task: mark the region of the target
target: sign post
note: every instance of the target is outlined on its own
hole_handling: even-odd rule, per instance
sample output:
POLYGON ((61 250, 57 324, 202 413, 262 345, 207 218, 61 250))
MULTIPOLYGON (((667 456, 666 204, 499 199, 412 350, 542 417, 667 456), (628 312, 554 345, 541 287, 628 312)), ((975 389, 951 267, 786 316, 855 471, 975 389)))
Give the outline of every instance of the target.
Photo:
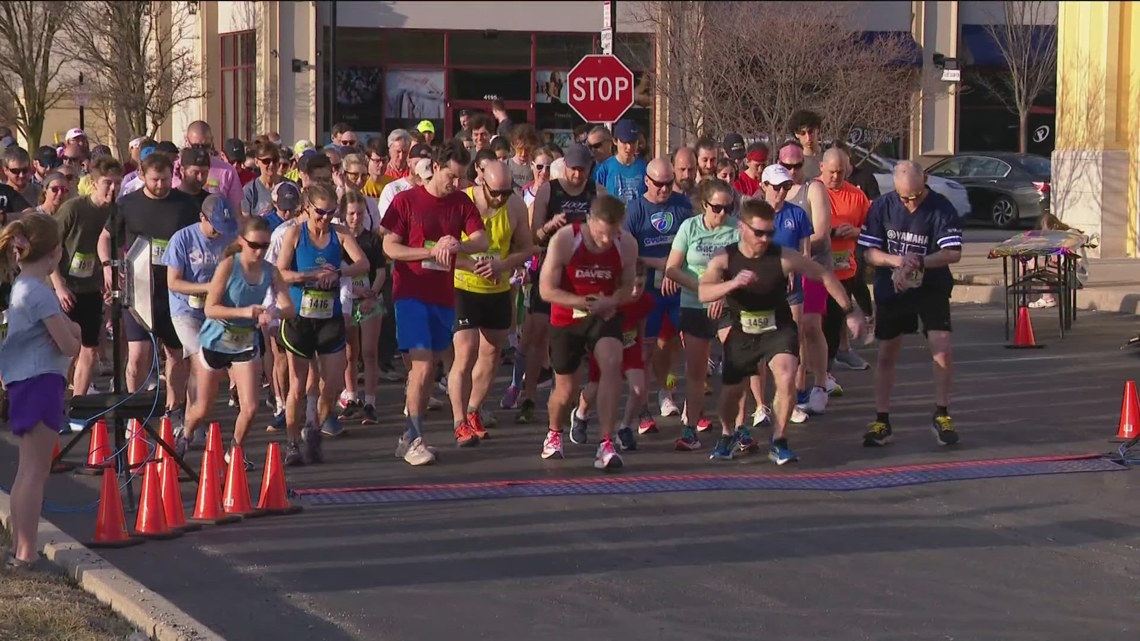
POLYGON ((572 109, 586 122, 611 124, 619 119, 634 103, 634 73, 614 55, 589 54, 583 57, 568 74, 569 98, 568 102, 572 109))

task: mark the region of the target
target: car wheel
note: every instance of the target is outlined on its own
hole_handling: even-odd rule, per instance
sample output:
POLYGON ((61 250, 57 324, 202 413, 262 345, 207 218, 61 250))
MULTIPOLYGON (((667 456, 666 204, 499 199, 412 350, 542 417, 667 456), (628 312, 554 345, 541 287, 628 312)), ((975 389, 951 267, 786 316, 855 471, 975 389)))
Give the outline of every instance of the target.
POLYGON ((1019 221, 1019 214, 1017 205, 1012 199, 1002 196, 994 200, 990 208, 990 219, 994 226, 1000 229, 1010 229, 1016 226, 1019 221))

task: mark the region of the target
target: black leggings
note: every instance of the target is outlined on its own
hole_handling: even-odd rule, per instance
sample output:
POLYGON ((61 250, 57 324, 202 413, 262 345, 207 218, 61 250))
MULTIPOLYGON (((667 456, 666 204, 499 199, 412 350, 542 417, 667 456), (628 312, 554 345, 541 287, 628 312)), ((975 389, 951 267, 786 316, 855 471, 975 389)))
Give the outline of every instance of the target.
MULTIPOLYGON (((842 333, 845 329, 846 320, 844 311, 833 298, 829 296, 827 312, 823 320, 823 329, 828 349, 828 362, 831 363, 835 358, 839 350, 842 333)), ((860 272, 851 278, 841 281, 848 295, 854 298, 863 313, 868 315, 873 310, 869 291, 865 280, 860 272)))

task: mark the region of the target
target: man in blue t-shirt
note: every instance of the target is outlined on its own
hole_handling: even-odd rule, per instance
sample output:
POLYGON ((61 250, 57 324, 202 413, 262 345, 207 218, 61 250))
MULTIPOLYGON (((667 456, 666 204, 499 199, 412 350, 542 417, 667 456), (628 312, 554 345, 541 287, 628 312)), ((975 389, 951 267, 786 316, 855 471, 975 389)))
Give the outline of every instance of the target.
POLYGON ((914 162, 905 161, 897 164, 894 171, 894 192, 881 195, 872 204, 858 242, 863 249, 867 264, 875 267, 874 294, 876 309, 875 336, 880 342, 876 381, 877 415, 863 436, 864 447, 883 446, 890 442, 893 436, 889 416, 889 399, 895 376, 895 367, 901 348, 902 335, 917 333, 920 321, 934 361, 935 407, 932 424, 939 445, 952 445, 960 441, 948 413, 948 398, 952 377, 950 296, 953 284, 949 266, 961 260, 962 232, 955 209, 947 199, 926 187, 923 169, 914 162))
MULTIPOLYGON (((644 182, 644 194, 628 202, 625 227, 637 242, 639 259, 646 267, 646 290, 652 294, 656 302, 654 309, 646 319, 645 337, 650 353, 649 361, 659 389, 658 398, 661 417, 679 415, 680 411, 673 399, 666 381, 677 352, 677 329, 680 323, 680 286, 665 276, 665 265, 675 236, 682 222, 694 214, 688 197, 673 191, 674 175, 670 163, 665 158, 658 158, 647 164, 644 182), (662 332, 665 319, 670 321, 672 331, 662 332)), ((643 424, 643 431, 650 431, 648 424, 643 424)))
POLYGON ((603 186, 607 193, 614 195, 624 201, 632 201, 646 192, 646 180, 647 162, 637 154, 641 136, 639 128, 632 120, 621 120, 614 124, 613 132, 616 143, 616 154, 608 158, 595 166, 593 177, 596 183, 603 186))

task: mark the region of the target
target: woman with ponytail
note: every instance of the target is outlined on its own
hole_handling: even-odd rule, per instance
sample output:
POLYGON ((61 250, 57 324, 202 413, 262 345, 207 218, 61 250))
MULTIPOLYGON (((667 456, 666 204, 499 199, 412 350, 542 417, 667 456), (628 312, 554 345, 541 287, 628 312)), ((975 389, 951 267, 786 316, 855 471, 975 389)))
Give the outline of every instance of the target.
POLYGON ((19 465, 11 493, 13 549, 5 564, 11 568, 28 568, 38 559, 37 531, 45 484, 50 472, 52 454, 60 433, 70 431, 64 403, 69 365, 80 349, 80 328, 65 315, 47 279, 61 259, 62 249, 59 227, 52 217, 32 212, 7 225, 0 233, 0 271, 6 281, 14 278, 6 318, 0 322, 0 374, 8 392, 10 429, 19 438, 19 465))

